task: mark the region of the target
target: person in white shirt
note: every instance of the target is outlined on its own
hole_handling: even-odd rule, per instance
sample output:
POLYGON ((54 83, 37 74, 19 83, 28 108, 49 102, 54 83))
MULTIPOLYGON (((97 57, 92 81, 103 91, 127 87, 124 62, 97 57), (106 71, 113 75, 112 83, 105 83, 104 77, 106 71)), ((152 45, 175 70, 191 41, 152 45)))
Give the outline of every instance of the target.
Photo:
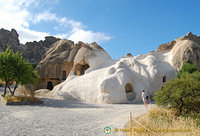
POLYGON ((141 96, 144 103, 144 105, 147 109, 147 95, 145 91, 146 90, 142 90, 142 95, 141 96))

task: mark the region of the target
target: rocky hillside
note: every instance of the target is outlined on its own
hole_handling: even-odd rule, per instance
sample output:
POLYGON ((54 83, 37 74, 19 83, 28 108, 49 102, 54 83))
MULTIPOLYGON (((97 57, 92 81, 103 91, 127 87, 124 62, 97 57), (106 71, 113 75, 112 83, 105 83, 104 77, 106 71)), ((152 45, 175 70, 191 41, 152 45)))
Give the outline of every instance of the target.
POLYGON ((31 63, 38 64, 42 58, 46 51, 48 51, 48 50, 52 44, 60 40, 61 39, 56 38, 52 36, 47 36, 44 41, 42 40, 38 42, 35 41, 31 42, 27 42, 24 46, 23 51, 23 55, 26 59, 28 61, 31 63))
POLYGON ((18 38, 20 37, 15 29, 13 29, 10 31, 6 30, 2 28, 1 30, 0 28, 0 52, 5 50, 7 47, 7 45, 10 45, 10 48, 14 50, 15 52, 17 51, 21 51, 23 55, 26 60, 33 64, 38 64, 42 58, 42 57, 47 50, 49 49, 52 44, 60 40, 61 39, 56 38, 52 36, 49 36, 45 37, 45 40, 42 40, 38 42, 35 41, 31 42, 27 42, 25 45, 21 44, 18 38))

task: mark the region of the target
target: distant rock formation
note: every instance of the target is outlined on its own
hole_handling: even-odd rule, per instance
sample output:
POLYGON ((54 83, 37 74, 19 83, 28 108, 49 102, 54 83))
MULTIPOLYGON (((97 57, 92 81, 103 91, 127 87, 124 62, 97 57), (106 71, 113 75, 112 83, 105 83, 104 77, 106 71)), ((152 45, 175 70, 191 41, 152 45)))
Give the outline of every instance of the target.
POLYGON ((56 38, 52 36, 47 36, 44 41, 42 40, 38 42, 35 41, 31 42, 27 42, 24 46, 23 53, 23 55, 27 61, 31 62, 29 63, 38 64, 40 62, 43 56, 53 43, 54 43, 60 40, 61 39, 56 38))
POLYGON ((9 46, 15 51, 20 51, 22 49, 22 45, 20 45, 18 38, 19 36, 16 31, 15 29, 11 29, 11 31, 6 30, 2 28, 0 30, 0 51, 5 51, 5 50, 7 47, 7 45, 11 45, 9 46))
POLYGON ((172 41, 166 44, 161 44, 158 48, 157 50, 158 52, 163 51, 168 51, 172 49, 176 42, 177 41, 172 41))
POLYGON ((127 57, 132 57, 134 56, 130 53, 126 54, 127 57))
POLYGON ((36 64, 38 64, 42 58, 42 57, 47 50, 49 49, 52 44, 61 39, 56 38, 52 36, 47 36, 44 41, 42 40, 38 42, 35 41, 31 42, 27 42, 25 45, 21 44, 20 45, 19 36, 17 32, 15 29, 11 29, 11 31, 6 30, 2 28, 1 30, 0 28, 0 52, 5 51, 5 50, 9 44, 10 48, 14 50, 14 52, 20 51, 25 59, 31 63, 36 64))

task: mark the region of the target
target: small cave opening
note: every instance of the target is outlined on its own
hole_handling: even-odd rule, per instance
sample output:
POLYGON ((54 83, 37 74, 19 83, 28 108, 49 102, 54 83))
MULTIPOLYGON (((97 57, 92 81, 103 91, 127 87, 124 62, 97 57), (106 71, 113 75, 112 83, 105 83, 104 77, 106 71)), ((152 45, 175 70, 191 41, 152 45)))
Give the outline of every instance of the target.
POLYGON ((167 82, 166 81, 166 76, 163 76, 163 83, 167 82))
POLYGON ((125 86, 125 90, 128 101, 131 101, 135 99, 136 95, 135 91, 134 93, 133 85, 131 83, 127 83, 125 86))
POLYGON ((53 88, 53 84, 50 80, 47 84, 47 89, 52 90, 53 88))
POLYGON ((84 75, 86 70, 90 67, 89 66, 88 64, 82 65, 83 64, 78 64, 75 66, 75 70, 74 74, 78 76, 84 75))
POLYGON ((66 71, 62 71, 62 80, 66 80, 66 71))

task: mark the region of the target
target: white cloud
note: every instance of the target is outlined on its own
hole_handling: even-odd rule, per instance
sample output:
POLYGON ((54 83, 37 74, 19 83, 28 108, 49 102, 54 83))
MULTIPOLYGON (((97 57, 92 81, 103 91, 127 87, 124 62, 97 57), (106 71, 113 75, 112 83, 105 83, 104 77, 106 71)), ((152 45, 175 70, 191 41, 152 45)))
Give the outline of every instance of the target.
POLYGON ((57 14, 50 13, 49 11, 45 11, 42 13, 37 14, 35 18, 33 19, 33 23, 37 24, 38 23, 42 21, 58 21, 58 19, 56 15, 57 14))
POLYGON ((35 0, 9 0, 11 1, 5 0, 1 0, 0 3, 0 27, 3 28, 7 29, 9 30, 13 28, 16 29, 19 34, 19 36, 20 42, 24 43, 28 41, 39 40, 45 38, 43 37, 49 34, 44 32, 39 32, 32 30, 29 29, 30 23, 29 24, 30 16, 30 12, 27 10, 31 3, 32 5, 34 1, 35 0))
MULTIPOLYGON (((94 41, 100 43, 104 41, 107 41, 111 39, 111 37, 106 35, 106 34, 99 32, 94 32, 90 30, 85 30, 86 26, 84 26, 81 22, 66 18, 67 17, 59 17, 56 13, 52 13, 48 10, 42 11, 43 12, 37 14, 33 13, 29 10, 30 6, 39 6, 41 2, 51 2, 48 0, 0 0, 0 27, 2 28, 9 29, 9 30, 13 28, 16 29, 19 34, 20 42, 24 43, 28 41, 31 41, 44 39, 45 36, 50 35, 49 33, 45 32, 41 32, 29 29, 31 25, 39 25, 37 24, 43 21, 48 23, 51 22, 58 24, 57 25, 53 27, 56 31, 63 30, 61 31, 66 30, 66 32, 65 33, 61 33, 55 34, 55 36, 61 38, 66 38, 72 40, 76 42, 81 41, 89 43, 94 42, 94 41)), ((58 1, 59 0, 55 0, 52 2, 57 3, 58 1)))
MULTIPOLYGON (((33 20, 33 23, 36 24, 42 21, 49 22, 49 21, 56 22, 57 22, 57 24, 61 27, 65 27, 78 28, 82 28, 84 27, 81 22, 80 22, 66 18, 67 17, 58 17, 55 13, 51 13, 51 12, 47 10, 41 13, 37 14, 33 20)), ((53 27, 56 28, 58 31, 58 26, 53 27)))
POLYGON ((59 33, 53 36, 61 39, 66 39, 68 36, 68 34, 63 33, 59 33))
POLYGON ((63 27, 70 27, 71 29, 69 32, 65 33, 61 33, 54 35, 57 37, 62 39, 64 38, 69 39, 75 42, 81 41, 89 43, 93 42, 97 42, 100 43, 104 41, 107 41, 111 39, 111 37, 106 35, 103 33, 99 32, 95 32, 87 30, 84 30, 85 26, 82 25, 82 23, 74 20, 68 19, 65 17, 59 17, 54 13, 52 13, 48 11, 44 11, 43 13, 39 13, 35 18, 33 21, 36 24, 42 21, 47 21, 45 22, 52 21, 57 22, 59 26, 55 26, 54 29, 56 30, 63 29, 63 27))
POLYGON ((22 28, 18 30, 20 42, 22 43, 26 43, 28 41, 35 41, 44 40, 44 36, 45 37, 49 35, 51 34, 44 32, 40 32, 32 30, 26 28, 22 28))
POLYGON ((100 43, 104 41, 107 41, 111 39, 113 37, 108 36, 103 33, 97 32, 88 31, 80 29, 74 29, 71 34, 68 38, 69 39, 75 42, 81 41, 89 43, 95 42, 100 43))
POLYGON ((22 8, 24 7, 22 6, 27 7, 25 6, 29 4, 24 3, 24 0, 19 0, 17 3, 17 0, 9 1, 5 0, 1 0, 0 3, 0 17, 1 15, 0 22, 0 26, 6 28, 14 28, 12 27, 18 28, 22 26, 27 27, 29 26, 29 24, 27 20, 29 16, 29 12, 25 9, 27 8, 22 8))

